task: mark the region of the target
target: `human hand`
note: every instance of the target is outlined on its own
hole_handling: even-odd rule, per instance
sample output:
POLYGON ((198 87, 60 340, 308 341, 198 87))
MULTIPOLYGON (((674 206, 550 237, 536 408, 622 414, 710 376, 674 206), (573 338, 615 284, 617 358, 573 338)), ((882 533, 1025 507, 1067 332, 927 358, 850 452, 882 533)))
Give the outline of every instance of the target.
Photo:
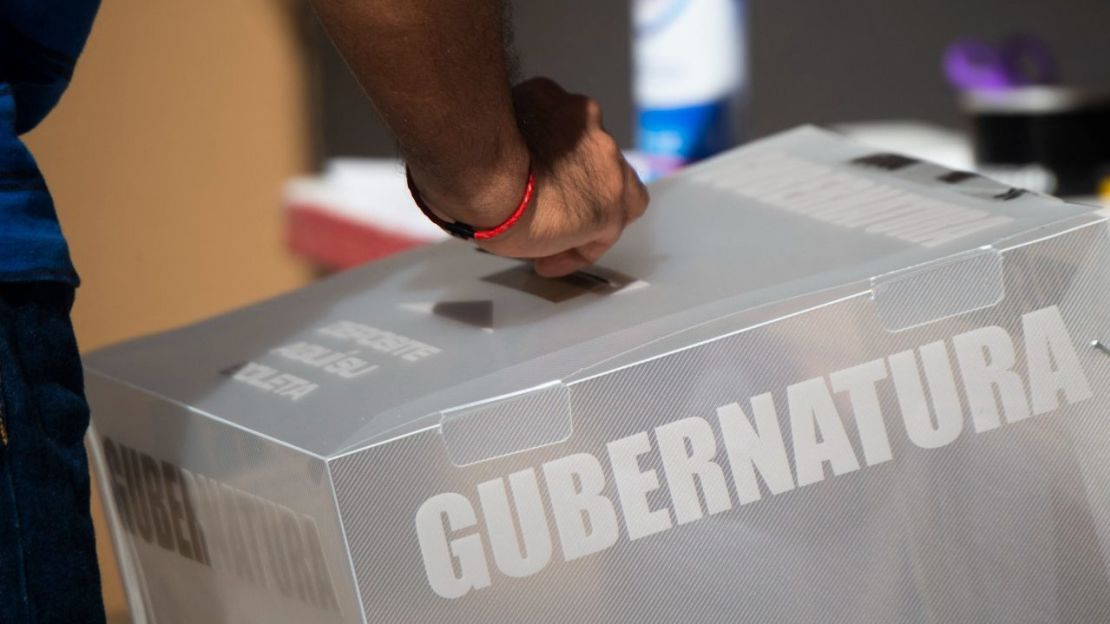
POLYGON ((524 218, 502 236, 482 242, 482 248, 500 255, 534 259, 536 273, 550 277, 565 275, 593 264, 617 241, 625 227, 644 213, 649 199, 646 188, 624 158, 614 139, 603 129, 600 105, 585 96, 568 93, 552 80, 536 77, 513 88, 514 105, 520 126, 529 150, 536 179, 536 195, 524 218))
POLYGON ((521 197, 529 159, 536 181, 535 194, 523 217, 507 231, 497 237, 477 242, 483 249, 502 256, 533 259, 537 274, 553 277, 569 274, 593 264, 616 242, 625 227, 644 213, 649 199, 647 190, 623 157, 614 139, 603 128, 600 106, 588 97, 568 93, 550 79, 536 78, 517 85, 512 93, 520 130, 525 144, 504 150, 505 156, 497 167, 497 174, 482 178, 488 182, 480 195, 473 195, 460 202, 457 196, 431 202, 447 217, 487 228, 502 222, 521 197))

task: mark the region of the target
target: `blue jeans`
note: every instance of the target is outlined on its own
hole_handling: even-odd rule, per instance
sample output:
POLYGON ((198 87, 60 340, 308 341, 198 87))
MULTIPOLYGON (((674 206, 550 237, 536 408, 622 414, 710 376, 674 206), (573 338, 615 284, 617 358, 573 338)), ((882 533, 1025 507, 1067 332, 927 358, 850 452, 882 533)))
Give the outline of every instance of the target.
POLYGON ((90 509, 90 481, 83 439, 89 420, 89 409, 84 397, 81 365, 69 317, 74 295, 74 287, 60 283, 45 282, 17 284, 0 282, 0 622, 7 624, 40 623, 104 623, 104 618, 90 509))

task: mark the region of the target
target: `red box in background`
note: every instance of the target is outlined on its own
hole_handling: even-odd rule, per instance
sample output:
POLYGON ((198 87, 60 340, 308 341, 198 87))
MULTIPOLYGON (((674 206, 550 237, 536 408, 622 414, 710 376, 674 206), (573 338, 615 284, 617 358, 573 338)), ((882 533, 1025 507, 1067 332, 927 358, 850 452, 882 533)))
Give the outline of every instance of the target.
POLYGON ((342 270, 428 243, 443 240, 447 236, 422 215, 409 196, 402 167, 397 161, 382 159, 339 159, 330 162, 323 174, 294 179, 285 188, 287 243, 292 251, 327 269, 342 270))

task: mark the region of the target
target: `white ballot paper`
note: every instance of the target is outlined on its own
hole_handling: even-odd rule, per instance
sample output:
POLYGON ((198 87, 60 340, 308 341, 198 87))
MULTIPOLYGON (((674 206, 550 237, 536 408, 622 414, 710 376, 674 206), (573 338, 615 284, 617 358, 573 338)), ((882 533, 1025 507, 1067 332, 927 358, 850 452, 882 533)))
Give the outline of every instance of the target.
POLYGON ((95 423, 88 439, 137 622, 944 622, 1110 622, 1110 350, 1110 248, 1106 223, 1082 207, 892 153, 879 153, 813 128, 801 127, 709 160, 651 186, 652 206, 597 267, 562 280, 539 279, 526 264, 448 241, 347 272, 293 293, 189 327, 112 347, 87 356, 87 385, 95 423))

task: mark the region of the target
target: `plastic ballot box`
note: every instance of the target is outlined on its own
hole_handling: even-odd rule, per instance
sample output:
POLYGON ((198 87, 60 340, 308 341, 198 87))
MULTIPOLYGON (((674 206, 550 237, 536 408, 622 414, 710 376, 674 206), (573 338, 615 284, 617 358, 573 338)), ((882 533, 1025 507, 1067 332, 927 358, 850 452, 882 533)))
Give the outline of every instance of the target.
POLYGON ((880 153, 813 128, 800 128, 717 157, 651 186, 652 206, 598 266, 564 279, 540 279, 526 263, 482 253, 457 241, 421 248, 205 322, 98 351, 87 358, 87 385, 94 416, 90 444, 134 614, 139 622, 1086 622, 1110 620, 1110 299, 1110 249, 1106 222, 1081 207, 896 154, 880 153))

